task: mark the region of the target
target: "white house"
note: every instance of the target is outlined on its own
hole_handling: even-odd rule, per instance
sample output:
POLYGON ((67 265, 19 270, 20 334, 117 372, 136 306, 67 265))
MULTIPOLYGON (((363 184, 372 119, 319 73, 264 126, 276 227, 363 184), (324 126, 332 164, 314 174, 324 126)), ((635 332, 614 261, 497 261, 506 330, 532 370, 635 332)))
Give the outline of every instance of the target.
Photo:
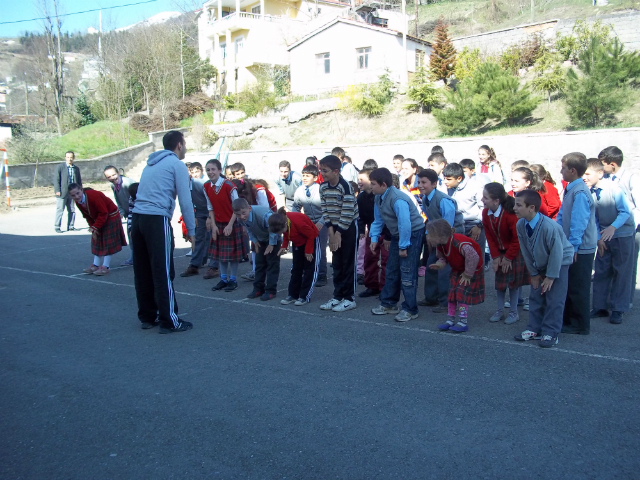
POLYGON ((406 52, 403 43, 402 32, 383 27, 341 18, 336 18, 289 46, 290 58, 291 89, 293 94, 309 94, 341 90, 350 85, 373 83, 388 69, 392 79, 399 82, 410 72, 415 72, 417 67, 428 64, 428 59, 432 51, 431 43, 411 36, 407 36, 406 52))

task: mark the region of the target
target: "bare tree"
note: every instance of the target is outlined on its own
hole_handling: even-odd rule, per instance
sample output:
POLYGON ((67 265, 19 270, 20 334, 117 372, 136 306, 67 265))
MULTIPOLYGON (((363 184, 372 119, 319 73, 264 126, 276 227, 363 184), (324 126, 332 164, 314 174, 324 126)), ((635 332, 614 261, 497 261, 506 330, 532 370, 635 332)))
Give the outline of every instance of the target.
POLYGON ((62 135, 63 98, 65 90, 63 63, 64 63, 64 56, 61 47, 61 28, 62 24, 59 14, 59 0, 39 0, 39 7, 44 18, 43 23, 43 27, 45 35, 48 57, 50 61, 50 65, 48 70, 49 78, 49 85, 53 92, 52 112, 55 118, 59 135, 62 135), (53 12, 51 12, 50 1, 52 4, 53 12))

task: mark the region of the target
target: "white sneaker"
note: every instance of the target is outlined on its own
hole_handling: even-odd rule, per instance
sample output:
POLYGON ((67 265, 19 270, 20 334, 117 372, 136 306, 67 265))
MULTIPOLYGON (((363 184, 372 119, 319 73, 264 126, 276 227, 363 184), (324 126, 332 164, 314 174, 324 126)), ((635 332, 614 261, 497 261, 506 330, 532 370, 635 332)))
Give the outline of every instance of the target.
POLYGON ((356 302, 354 301, 350 301, 346 299, 345 299, 337 305, 331 309, 335 312, 342 312, 356 308, 356 302))
POLYGON ((489 319, 490 322, 498 322, 504 319, 504 315, 503 310, 497 310, 489 319))
POLYGON ((306 304, 307 302, 306 300, 302 298, 299 298, 295 301, 294 306, 301 306, 306 304))
POLYGON ((519 316, 517 312, 510 312, 505 320, 505 324, 509 325, 514 323, 518 321, 519 320, 519 316))
POLYGON ((519 341, 540 340, 542 337, 537 333, 530 330, 526 330, 522 332, 522 333, 515 336, 515 340, 519 341))
POLYGON ((418 317, 418 314, 411 314, 408 312, 404 310, 403 310, 395 317, 395 321, 400 322, 406 322, 410 320, 414 319, 418 317))
POLYGON ((510 305, 510 301, 505 301, 504 304, 504 308, 510 308, 511 304, 510 305))
POLYGON ((287 305, 296 302, 296 300, 295 298, 291 296, 287 296, 286 298, 281 300, 280 303, 283 305, 287 305))
POLYGON ((338 305, 342 303, 342 300, 332 299, 331 300, 327 302, 324 304, 320 305, 320 309, 325 310, 331 310, 338 305))
POLYGON ((529 311, 529 298, 526 298, 524 301, 523 310, 525 311, 529 311))
POLYGON ((391 307, 386 307, 382 305, 379 305, 371 310, 374 315, 379 315, 392 314, 394 315, 399 313, 399 310, 397 306, 391 307))

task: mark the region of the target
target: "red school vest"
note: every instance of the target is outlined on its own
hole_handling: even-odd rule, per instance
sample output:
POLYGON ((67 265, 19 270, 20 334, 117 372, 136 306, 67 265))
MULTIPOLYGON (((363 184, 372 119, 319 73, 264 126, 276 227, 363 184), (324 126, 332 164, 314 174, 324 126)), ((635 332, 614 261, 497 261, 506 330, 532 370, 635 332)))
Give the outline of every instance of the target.
POLYGON ((256 191, 262 190, 264 191, 266 195, 268 200, 269 207, 275 214, 277 211, 277 205, 276 200, 274 196, 267 187, 260 184, 256 184, 255 187, 256 187, 256 191))
POLYGON ((479 262, 474 274, 476 274, 483 270, 483 254, 478 243, 470 238, 460 234, 453 234, 446 245, 441 245, 437 247, 440 252, 446 259, 452 269, 457 272, 463 272, 465 269, 465 258, 462 252, 462 246, 466 244, 471 245, 479 256, 479 262))
POLYGON ((206 194, 213 208, 216 223, 223 223, 228 224, 233 214, 232 205, 231 192, 238 189, 228 180, 224 180, 220 189, 216 194, 215 187, 211 181, 205 183, 204 188, 206 194))

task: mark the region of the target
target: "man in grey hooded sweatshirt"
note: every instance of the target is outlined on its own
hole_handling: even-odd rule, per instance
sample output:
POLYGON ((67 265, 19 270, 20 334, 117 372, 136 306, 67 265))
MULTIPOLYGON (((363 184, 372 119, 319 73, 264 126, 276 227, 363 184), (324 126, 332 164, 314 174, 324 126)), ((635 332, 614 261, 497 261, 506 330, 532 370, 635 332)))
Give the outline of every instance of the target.
POLYGON ((188 236, 194 241, 195 231, 195 218, 189 185, 189 174, 186 165, 182 162, 186 154, 186 144, 183 134, 178 131, 169 131, 163 138, 164 149, 150 154, 140 180, 132 220, 131 242, 133 247, 133 262, 138 310, 138 317, 144 329, 152 328, 159 323, 161 334, 186 331, 192 328, 192 323, 181 320, 178 316, 178 307, 172 282, 175 276, 173 260, 174 238, 171 224, 177 195, 188 236))

